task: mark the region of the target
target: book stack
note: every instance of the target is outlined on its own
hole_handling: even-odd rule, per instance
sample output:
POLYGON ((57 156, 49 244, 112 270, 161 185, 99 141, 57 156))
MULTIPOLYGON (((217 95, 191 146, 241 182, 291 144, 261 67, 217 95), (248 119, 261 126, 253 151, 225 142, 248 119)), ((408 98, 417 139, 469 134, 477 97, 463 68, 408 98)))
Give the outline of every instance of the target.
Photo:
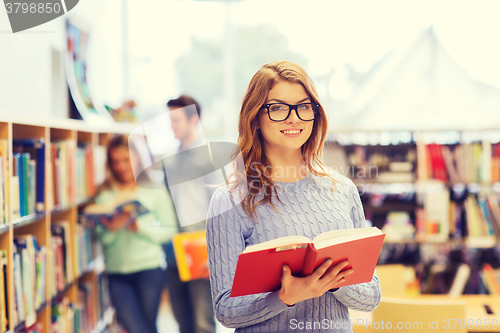
POLYGON ((75 187, 73 182, 75 171, 75 160, 72 158, 75 145, 75 141, 70 139, 68 140, 64 140, 51 142, 51 151, 53 179, 53 202, 56 207, 67 207, 74 201, 75 195, 75 187))
POLYGON ((36 311, 42 304, 46 302, 45 290, 46 280, 46 260, 47 258, 45 246, 37 246, 36 238, 32 235, 21 235, 14 238, 15 251, 14 256, 14 284, 15 294, 14 301, 15 305, 12 317, 12 322, 17 323, 25 320, 25 326, 29 327, 36 322, 36 311))
POLYGON ((72 282, 74 278, 73 273, 73 261, 71 251, 70 224, 66 221, 59 221, 56 223, 51 225, 51 248, 53 256, 51 261, 52 267, 51 273, 52 271, 51 281, 53 282, 50 291, 52 296, 65 289, 66 285, 72 282))
MULTIPOLYGON (((13 184, 18 184, 17 189, 19 193, 14 193, 12 202, 13 218, 21 217, 39 212, 43 212, 45 205, 45 143, 44 139, 17 139, 13 141, 13 184)), ((14 185, 13 189, 17 188, 14 185)))
POLYGON ((79 198, 86 198, 91 196, 95 193, 94 178, 94 169, 93 150, 90 145, 83 145, 77 147, 76 154, 76 175, 77 183, 76 192, 77 190, 76 196, 79 198))

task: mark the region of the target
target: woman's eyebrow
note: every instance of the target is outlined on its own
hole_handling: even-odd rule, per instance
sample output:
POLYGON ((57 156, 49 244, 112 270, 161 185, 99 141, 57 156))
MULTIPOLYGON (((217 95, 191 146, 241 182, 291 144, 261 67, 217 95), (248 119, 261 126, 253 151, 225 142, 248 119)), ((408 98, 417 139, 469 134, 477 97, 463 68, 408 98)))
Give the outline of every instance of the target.
MULTIPOLYGON (((281 100, 277 99, 272 99, 266 102, 269 103, 272 101, 275 101, 279 103, 289 104, 281 100)), ((297 104, 303 103, 304 102, 308 100, 310 100, 310 98, 308 97, 306 98, 305 98, 297 102, 297 104)))

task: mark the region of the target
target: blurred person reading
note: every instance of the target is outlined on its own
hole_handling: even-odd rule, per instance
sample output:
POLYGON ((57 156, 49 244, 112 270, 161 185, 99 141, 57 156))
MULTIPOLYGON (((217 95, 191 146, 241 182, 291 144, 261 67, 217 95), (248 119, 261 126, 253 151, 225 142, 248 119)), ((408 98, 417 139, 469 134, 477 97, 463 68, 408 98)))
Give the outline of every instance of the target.
POLYGON ((162 290, 165 285, 165 256, 162 246, 177 230, 177 225, 174 207, 168 192, 164 189, 149 189, 140 187, 134 177, 132 163, 139 163, 138 153, 131 147, 130 151, 128 137, 119 135, 111 140, 107 148, 107 167, 109 171, 109 177, 100 187, 95 198, 96 204, 106 204, 114 201, 118 198, 125 197, 138 201, 149 211, 135 219, 128 213, 115 213, 112 218, 101 217, 101 224, 97 225, 95 230, 102 245, 105 259, 105 271, 108 278, 110 295, 113 306, 116 310, 117 319, 121 326, 129 333, 157 333, 156 322, 162 290))

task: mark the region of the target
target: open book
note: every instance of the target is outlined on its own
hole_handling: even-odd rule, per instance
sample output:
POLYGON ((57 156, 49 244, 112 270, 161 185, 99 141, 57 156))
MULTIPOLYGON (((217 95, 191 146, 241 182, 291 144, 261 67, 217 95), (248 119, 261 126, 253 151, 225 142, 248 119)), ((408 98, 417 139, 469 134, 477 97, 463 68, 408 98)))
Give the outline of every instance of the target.
POLYGON ((130 196, 124 195, 118 197, 114 200, 105 204, 93 204, 86 206, 83 212, 86 218, 95 225, 101 224, 101 218, 111 219, 115 213, 123 214, 128 213, 130 214, 130 219, 124 224, 124 228, 128 226, 140 216, 149 213, 149 210, 145 207, 137 200, 130 196))
POLYGON ((345 282, 338 285, 339 287, 371 281, 383 243, 385 235, 377 227, 327 231, 319 235, 311 242, 307 237, 299 236, 286 236, 247 247, 239 256, 230 296, 233 297, 279 290, 281 286, 282 268, 283 264, 287 264, 290 268, 293 276, 308 276, 320 265, 330 257, 333 261, 332 266, 344 260, 348 260, 350 264, 342 270, 353 269, 354 273, 345 277, 345 282))

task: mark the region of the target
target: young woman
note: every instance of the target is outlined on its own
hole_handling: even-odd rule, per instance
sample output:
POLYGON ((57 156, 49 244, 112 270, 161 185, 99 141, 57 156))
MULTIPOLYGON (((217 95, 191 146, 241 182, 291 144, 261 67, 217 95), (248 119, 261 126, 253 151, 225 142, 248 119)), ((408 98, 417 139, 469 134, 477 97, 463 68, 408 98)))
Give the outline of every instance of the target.
POLYGON ((293 277, 288 266, 283 266, 281 289, 275 292, 237 297, 229 297, 239 253, 247 246, 289 235, 302 235, 311 239, 321 233, 332 230, 364 227, 364 214, 358 192, 353 182, 341 175, 327 173, 321 161, 321 155, 327 129, 327 119, 312 81, 303 69, 296 64, 284 61, 278 61, 263 66, 252 78, 243 101, 239 119, 239 137, 238 142, 244 162, 244 167, 236 169, 230 189, 223 187, 217 189, 212 199, 208 215, 207 231, 210 277, 216 317, 224 326, 237 328, 236 332, 296 332, 309 326, 323 332, 352 332, 348 309, 372 311, 378 304, 381 296, 379 280, 374 273, 372 282, 337 288, 345 276, 352 273, 352 269, 341 271, 349 262, 345 261, 332 266, 331 260, 327 260, 310 275, 305 277, 293 277), (244 192, 243 201, 231 199, 241 197, 244 192))
POLYGON ((101 219, 103 226, 97 226, 96 231, 103 246, 106 271, 108 277, 111 300, 116 312, 118 322, 125 328, 128 333, 157 333, 156 321, 162 290, 165 284, 166 274, 164 270, 165 262, 164 255, 161 244, 169 240, 171 236, 177 232, 176 216, 171 199, 165 189, 152 189, 142 188, 137 185, 134 176, 132 166, 138 159, 131 158, 131 154, 135 154, 132 148, 129 153, 128 140, 126 136, 118 136, 110 141, 107 150, 107 164, 111 177, 103 184, 96 198, 96 203, 107 203, 118 197, 124 197, 136 199, 151 212, 141 216, 131 223, 129 214, 117 214, 111 220, 101 219))

